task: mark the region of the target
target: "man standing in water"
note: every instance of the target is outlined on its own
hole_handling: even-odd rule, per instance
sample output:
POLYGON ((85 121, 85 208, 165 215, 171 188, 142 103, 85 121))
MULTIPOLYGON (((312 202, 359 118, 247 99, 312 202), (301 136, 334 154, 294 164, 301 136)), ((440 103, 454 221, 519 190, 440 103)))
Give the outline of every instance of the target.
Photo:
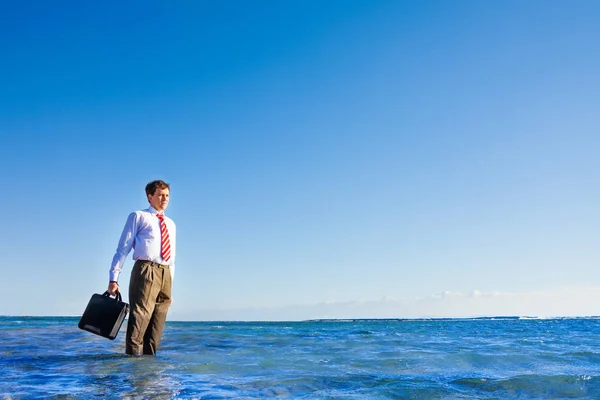
POLYGON ((162 335, 168 309, 172 301, 171 289, 175 266, 176 227, 174 222, 163 214, 169 203, 170 185, 160 180, 149 182, 145 189, 150 208, 129 214, 110 268, 108 292, 114 296, 119 289, 118 278, 126 258, 132 249, 135 262, 131 274, 129 292, 130 313, 128 321, 126 340, 126 354, 137 356, 156 354, 162 335))

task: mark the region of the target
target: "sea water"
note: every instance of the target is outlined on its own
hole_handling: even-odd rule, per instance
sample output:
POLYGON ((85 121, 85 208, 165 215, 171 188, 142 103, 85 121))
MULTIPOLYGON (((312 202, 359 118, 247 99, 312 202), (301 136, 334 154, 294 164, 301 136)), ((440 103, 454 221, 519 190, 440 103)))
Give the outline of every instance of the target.
POLYGON ((284 322, 168 322, 158 356, 135 358, 123 356, 125 325, 114 342, 77 329, 78 318, 0 317, 0 399, 59 398, 211 399, 295 398, 306 399, 546 399, 578 398, 600 399, 600 318, 550 319, 490 318, 473 319, 391 320, 347 320, 284 322))

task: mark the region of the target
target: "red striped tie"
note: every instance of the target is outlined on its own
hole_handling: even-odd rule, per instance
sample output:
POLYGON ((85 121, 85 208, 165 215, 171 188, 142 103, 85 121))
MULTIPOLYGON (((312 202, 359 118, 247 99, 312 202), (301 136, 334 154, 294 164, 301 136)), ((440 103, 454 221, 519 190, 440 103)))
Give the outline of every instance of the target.
POLYGON ((169 235, 164 218, 164 214, 157 214, 160 223, 161 235, 161 254, 164 261, 168 262, 170 258, 171 250, 169 235))

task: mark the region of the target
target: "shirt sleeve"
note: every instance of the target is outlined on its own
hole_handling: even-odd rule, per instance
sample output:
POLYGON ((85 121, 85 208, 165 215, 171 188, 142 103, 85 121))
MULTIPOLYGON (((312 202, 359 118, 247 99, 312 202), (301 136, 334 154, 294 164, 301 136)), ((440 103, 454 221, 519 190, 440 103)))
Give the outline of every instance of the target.
POLYGON ((122 269, 124 263, 127 256, 133 248, 138 225, 138 216, 136 212, 134 212, 129 215, 118 244, 116 252, 113 258, 109 272, 109 281, 118 281, 119 275, 122 269))

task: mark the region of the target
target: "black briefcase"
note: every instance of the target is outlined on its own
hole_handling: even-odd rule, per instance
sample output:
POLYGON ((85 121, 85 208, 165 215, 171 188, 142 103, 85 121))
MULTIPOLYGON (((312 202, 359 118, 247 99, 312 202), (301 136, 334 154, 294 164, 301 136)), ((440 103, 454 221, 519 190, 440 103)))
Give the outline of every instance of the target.
POLYGON ((129 310, 129 305, 123 301, 119 291, 114 299, 110 296, 107 290, 104 294, 93 294, 78 324, 79 328, 112 340, 115 339, 129 310))

